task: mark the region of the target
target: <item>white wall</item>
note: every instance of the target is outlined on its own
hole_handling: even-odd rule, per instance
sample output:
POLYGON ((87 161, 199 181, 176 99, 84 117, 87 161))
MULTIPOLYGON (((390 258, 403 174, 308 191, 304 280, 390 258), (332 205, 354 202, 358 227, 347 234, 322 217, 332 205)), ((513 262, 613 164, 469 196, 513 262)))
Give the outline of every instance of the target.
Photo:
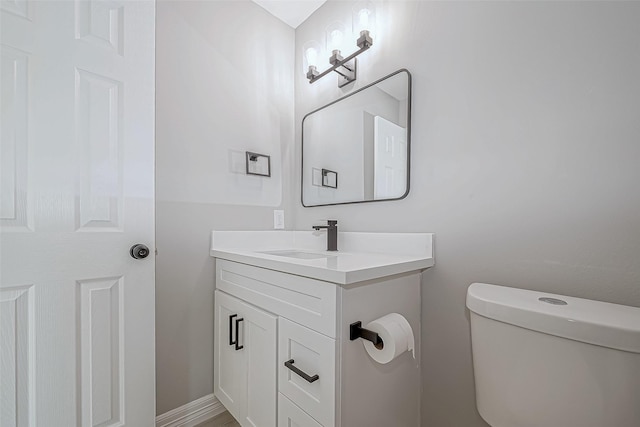
MULTIPOLYGON (((342 231, 431 231, 436 233, 436 266, 423 276, 423 426, 485 426, 476 411, 471 358, 469 322, 464 295, 470 282, 481 281, 640 306, 640 166, 640 2, 444 2, 392 1, 378 10, 379 34, 372 49, 359 57, 358 87, 405 66, 414 76, 411 193, 402 201, 310 208, 295 205, 295 229, 308 229, 317 219, 336 218, 342 231)), ((296 30, 296 141, 299 150, 301 119, 306 113, 344 94, 331 76, 309 86, 302 73, 301 45, 312 39, 320 40, 327 25, 335 20, 350 22, 353 2, 329 1, 296 30)))
POLYGON ((214 262, 209 256, 209 232, 213 229, 268 229, 273 226, 273 208, 291 209, 293 141, 293 65, 294 31, 249 0, 237 1, 159 1, 157 5, 157 130, 157 296, 156 301, 157 413, 161 414, 213 392, 213 314, 214 262), (272 178, 264 178, 238 173, 234 162, 239 154, 240 168, 244 169, 244 154, 247 150, 272 155, 272 178))

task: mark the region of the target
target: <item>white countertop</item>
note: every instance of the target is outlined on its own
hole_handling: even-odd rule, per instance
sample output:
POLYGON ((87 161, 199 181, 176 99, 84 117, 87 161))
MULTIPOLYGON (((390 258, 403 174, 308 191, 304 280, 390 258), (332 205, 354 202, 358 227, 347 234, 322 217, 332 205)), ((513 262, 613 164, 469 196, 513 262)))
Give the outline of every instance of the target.
POLYGON ((433 252, 433 233, 372 233, 338 232, 338 252, 326 252, 326 231, 212 231, 212 237, 210 255, 214 257, 344 285, 410 272, 421 271, 434 265, 433 252), (271 251, 288 251, 316 254, 323 257, 315 259, 301 259, 265 253, 271 251))

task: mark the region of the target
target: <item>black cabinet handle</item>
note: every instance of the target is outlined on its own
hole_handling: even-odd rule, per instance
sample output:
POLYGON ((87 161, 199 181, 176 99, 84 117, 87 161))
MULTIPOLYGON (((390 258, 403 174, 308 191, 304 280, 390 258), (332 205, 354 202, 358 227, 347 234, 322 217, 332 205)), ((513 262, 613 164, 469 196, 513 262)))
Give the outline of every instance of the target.
POLYGON ((307 381, 307 382, 312 383, 319 379, 319 375, 316 374, 312 376, 310 376, 295 366, 294 365, 294 359, 290 359, 290 360, 284 362, 285 367, 286 367, 307 381))
MULTIPOLYGON (((234 340, 233 335, 233 318, 237 317, 237 314, 234 314, 229 316, 229 344, 230 346, 236 344, 236 340, 234 340)), ((237 332, 237 328, 236 326, 236 330, 237 332)))
POLYGON ((239 323, 243 321, 245 319, 241 318, 240 318, 235 320, 236 336, 235 345, 235 349, 236 351, 244 348, 244 346, 243 345, 239 345, 239 340, 240 334, 239 323))

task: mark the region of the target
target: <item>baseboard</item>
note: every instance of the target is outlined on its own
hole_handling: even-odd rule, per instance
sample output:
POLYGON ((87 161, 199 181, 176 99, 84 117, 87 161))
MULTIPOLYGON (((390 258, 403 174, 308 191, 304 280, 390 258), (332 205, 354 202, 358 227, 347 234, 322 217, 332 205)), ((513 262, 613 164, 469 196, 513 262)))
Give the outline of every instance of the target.
POLYGON ((178 408, 172 410, 156 417, 156 427, 192 427, 209 420, 227 411, 224 407, 212 393, 194 401, 188 403, 178 408))

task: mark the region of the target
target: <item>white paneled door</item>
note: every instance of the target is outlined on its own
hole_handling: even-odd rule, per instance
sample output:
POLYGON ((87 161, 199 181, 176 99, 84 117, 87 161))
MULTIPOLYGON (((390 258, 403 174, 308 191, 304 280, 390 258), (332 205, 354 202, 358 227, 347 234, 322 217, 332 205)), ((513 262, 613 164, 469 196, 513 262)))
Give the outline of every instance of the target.
POLYGON ((152 427, 155 418, 154 343, 154 25, 155 5, 152 1, 68 0, 63 1, 1 0, 0 7, 1 90, 0 207, 0 427, 116 427, 152 427), (147 258, 133 259, 129 248, 138 242, 151 248, 147 258))
POLYGON ((379 116, 374 116, 374 199, 398 198, 405 194, 407 187, 407 130, 379 116))

